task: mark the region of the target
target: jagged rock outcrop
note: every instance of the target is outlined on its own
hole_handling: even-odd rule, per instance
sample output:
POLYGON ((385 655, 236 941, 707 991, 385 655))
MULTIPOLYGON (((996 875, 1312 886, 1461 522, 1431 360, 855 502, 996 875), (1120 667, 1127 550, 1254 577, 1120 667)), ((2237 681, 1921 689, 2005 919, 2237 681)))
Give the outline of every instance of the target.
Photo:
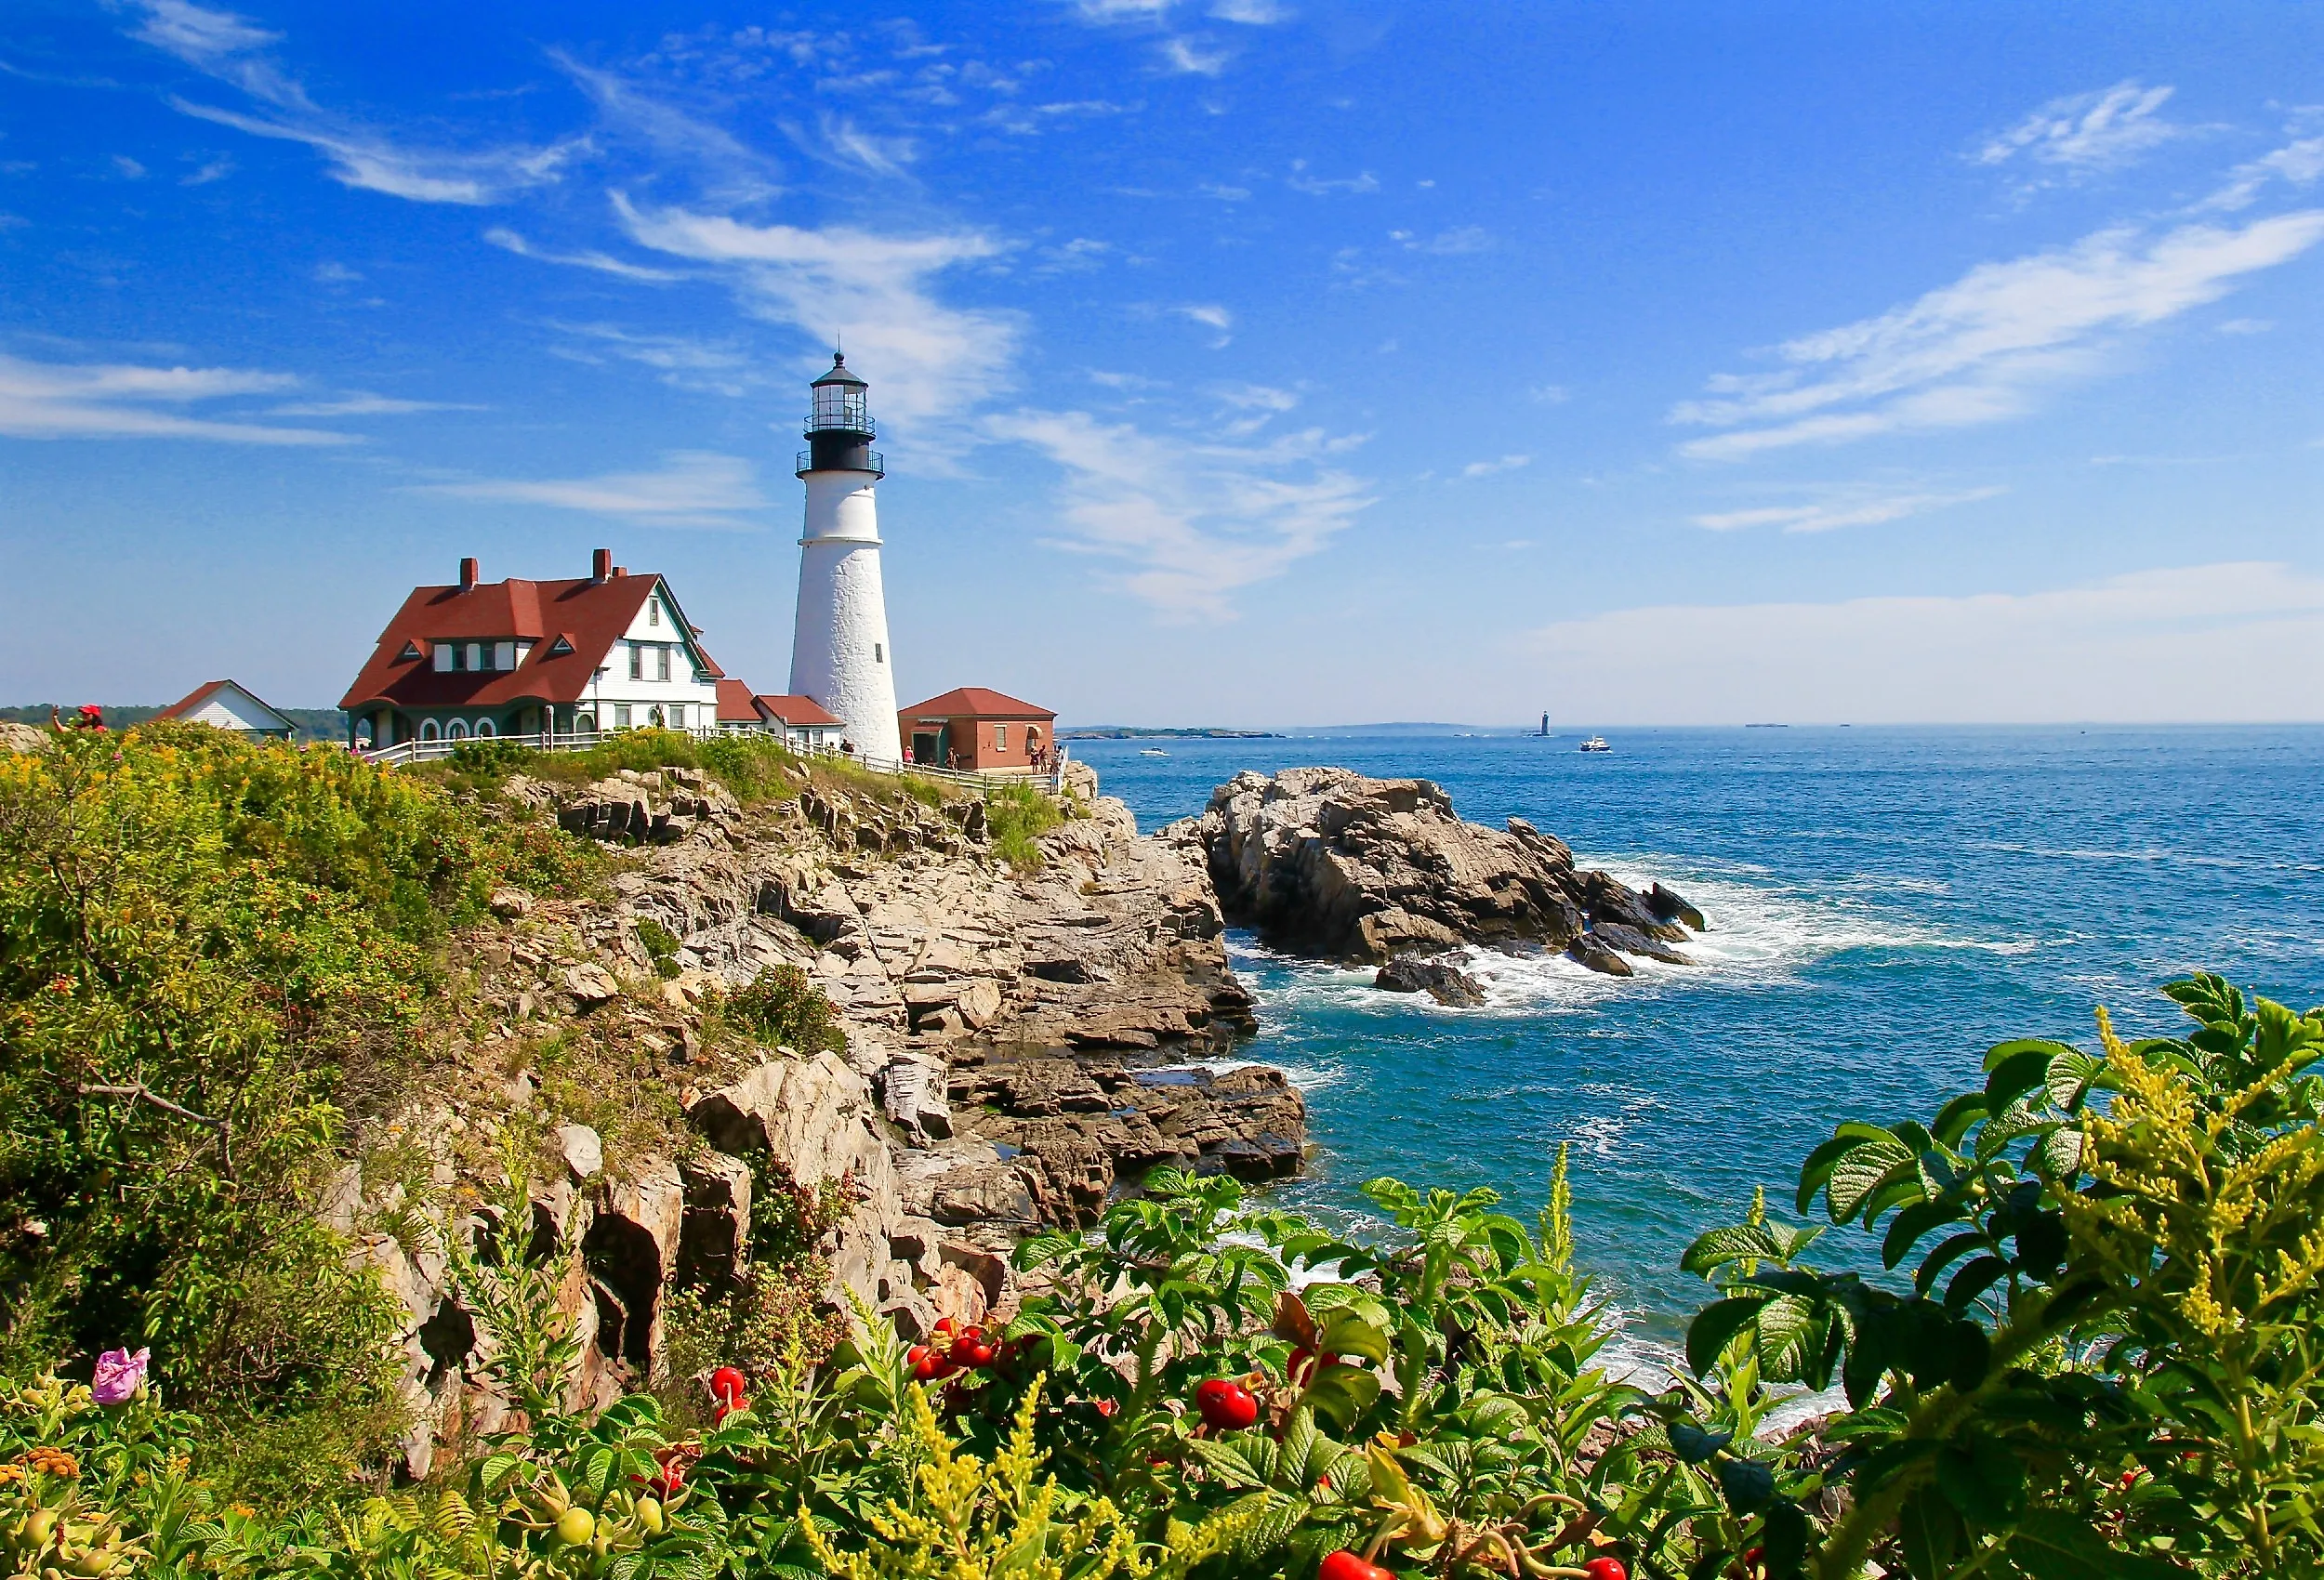
POLYGON ((1375 978, 1375 985, 1386 991, 1405 993, 1427 993, 1439 1003, 1450 1007, 1477 1007, 1486 1002, 1481 984, 1457 966, 1453 957, 1429 957, 1406 954, 1395 957, 1380 968, 1375 978))
POLYGON ((416 1190, 490 1196, 506 1124, 538 1139, 528 1224, 506 1225, 481 1212, 467 1229, 567 1263, 558 1297, 584 1350, 574 1402, 599 1403, 659 1375, 670 1293, 690 1281, 716 1289, 747 1267, 752 1205, 759 1192, 836 1184, 845 1207, 819 1249, 844 1289, 916 1337, 944 1314, 973 1321, 1013 1296, 1008 1249, 1032 1228, 1085 1223, 1149 1168, 1166 1164, 1261 1179, 1297 1170, 1306 1143, 1304 1103, 1277 1071, 1208 1066, 1254 1028, 1250 1002, 1223 953, 1224 921, 1199 850, 1147 837, 1083 769, 1068 780, 1081 812, 1042 837, 1039 871, 1017 872, 992 858, 983 802, 954 797, 935 806, 874 780, 799 772, 796 795, 750 809, 693 770, 626 770, 579 788, 517 776, 503 787, 507 801, 621 850, 610 904, 495 890, 489 919, 461 942, 461 1007, 424 1099, 371 1126, 370 1157, 424 1155, 428 1184, 374 1177, 358 1164, 335 1190, 331 1213, 404 1307, 410 1474, 425 1475, 438 1443, 502 1423, 509 1405, 483 1385, 487 1325, 464 1306, 442 1248, 380 1232, 416 1190), (835 1005, 846 1048, 805 1054, 751 1045, 708 1011, 727 991, 783 964, 799 967, 835 1005), (554 1066, 579 1049, 630 1086, 617 1102, 554 1066))
POLYGON ((1624 952, 1684 964, 1687 957, 1666 947, 1688 936, 1675 918, 1700 915, 1665 889, 1661 915, 1643 897, 1602 871, 1578 871, 1566 845, 1515 817, 1500 831, 1459 820, 1447 795, 1429 780, 1376 780, 1338 768, 1300 768, 1271 776, 1247 771, 1216 790, 1203 815, 1168 826, 1158 836, 1201 852, 1225 914, 1284 948, 1376 964, 1467 943, 1533 944, 1567 951, 1587 966, 1629 975, 1624 952))

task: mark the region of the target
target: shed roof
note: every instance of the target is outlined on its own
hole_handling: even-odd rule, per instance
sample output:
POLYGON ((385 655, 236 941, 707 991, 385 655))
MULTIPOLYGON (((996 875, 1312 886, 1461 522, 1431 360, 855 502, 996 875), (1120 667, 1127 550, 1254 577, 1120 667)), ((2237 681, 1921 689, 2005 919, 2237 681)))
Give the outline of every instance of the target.
POLYGON ((982 687, 958 687, 913 706, 899 711, 907 716, 1017 719, 1055 719, 1055 712, 982 687))

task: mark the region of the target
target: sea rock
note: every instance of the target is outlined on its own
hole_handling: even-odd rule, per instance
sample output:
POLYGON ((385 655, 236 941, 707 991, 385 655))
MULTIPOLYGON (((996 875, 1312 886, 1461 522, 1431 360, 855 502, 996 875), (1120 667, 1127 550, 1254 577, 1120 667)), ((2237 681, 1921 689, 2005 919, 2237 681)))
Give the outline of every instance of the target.
POLYGON ((1381 967, 1375 978, 1375 986, 1391 992, 1408 993, 1427 992, 1441 1004, 1452 1007, 1477 1007, 1486 1002, 1481 986, 1449 959, 1401 955, 1381 967))
POLYGON ((1624 954, 1643 956, 1675 965, 1692 965, 1697 963, 1658 938, 1651 937, 1636 928, 1617 922, 1603 921, 1593 923, 1589 935, 1605 947, 1624 954))
POLYGON ((1428 780, 1377 780, 1337 768, 1301 768, 1270 777, 1248 771, 1215 790, 1203 815, 1162 832, 1200 846, 1225 915, 1254 926, 1274 943, 1331 956, 1382 963, 1401 953, 1473 941, 1533 940, 1560 948, 1582 930, 1583 915, 1570 850, 1521 819, 1498 831, 1460 821, 1445 793, 1428 780))
POLYGON ((1584 933, 1569 941, 1565 950, 1566 955, 1588 968, 1614 976, 1628 977, 1634 975, 1634 968, 1595 934, 1584 933))
POLYGON ((1667 923, 1682 923, 1697 932, 1709 930, 1700 911, 1675 891, 1657 881, 1645 893, 1644 900, 1650 913, 1659 921, 1667 923))
POLYGON ((0 721, 0 752, 30 753, 46 750, 49 737, 43 731, 33 726, 10 721, 0 721))

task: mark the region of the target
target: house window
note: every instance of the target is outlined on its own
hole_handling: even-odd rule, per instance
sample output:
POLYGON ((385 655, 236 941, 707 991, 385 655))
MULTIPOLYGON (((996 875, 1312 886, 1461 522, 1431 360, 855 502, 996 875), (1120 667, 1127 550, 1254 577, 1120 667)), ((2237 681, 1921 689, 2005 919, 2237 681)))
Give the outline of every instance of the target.
POLYGON ((629 646, 629 678, 634 680, 643 678, 643 645, 632 642, 629 646))
POLYGON ((614 726, 616 730, 627 729, 631 726, 631 707, 627 704, 616 704, 614 710, 614 726))
POLYGON ((675 705, 669 711, 669 723, 671 728, 683 730, 686 726, 686 709, 681 705, 675 705))
POLYGON ((884 644, 875 642, 875 663, 884 663, 884 644))
POLYGON ((671 649, 667 644, 656 646, 656 679, 667 682, 671 677, 671 649))
POLYGON ((466 646, 466 667, 471 671, 479 671, 484 667, 482 644, 471 642, 466 646))
POLYGON ((455 645, 447 642, 438 641, 433 644, 433 668, 439 672, 448 672, 454 668, 455 645))
POLYGON ((658 599, 648 602, 649 625, 658 625, 662 623, 660 606, 658 599))
POLYGON ((997 752, 1005 752, 1007 748, 1007 725, 997 723, 994 727, 994 747, 997 752))
POLYGON ((512 670, 517 666, 518 659, 517 643, 512 640, 495 643, 493 665, 495 669, 503 671, 512 670))

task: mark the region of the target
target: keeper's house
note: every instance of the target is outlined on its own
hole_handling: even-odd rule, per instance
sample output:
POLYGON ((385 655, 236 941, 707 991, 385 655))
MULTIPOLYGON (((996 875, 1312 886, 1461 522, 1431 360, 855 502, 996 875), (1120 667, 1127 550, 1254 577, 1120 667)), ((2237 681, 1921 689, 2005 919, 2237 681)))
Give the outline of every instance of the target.
POLYGON ((547 735, 655 727, 707 731, 720 728, 720 668, 704 649, 663 577, 613 566, 611 550, 599 548, 587 579, 480 583, 476 559, 462 559, 457 585, 415 587, 380 637, 374 653, 342 700, 354 745, 380 748, 408 741, 547 735))
POLYGON ((809 752, 833 751, 840 748, 845 724, 810 698, 797 695, 753 694, 746 681, 723 678, 718 682, 719 727, 721 732, 772 735, 795 750, 809 752))
POLYGON ((232 679, 209 680, 189 695, 161 711, 157 718, 202 723, 238 733, 254 740, 290 740, 296 732, 295 723, 232 679))
POLYGON ((900 733, 907 744, 912 763, 986 773, 1033 773, 1035 758, 1054 744, 1055 713, 985 688, 962 686, 900 712, 900 733))

